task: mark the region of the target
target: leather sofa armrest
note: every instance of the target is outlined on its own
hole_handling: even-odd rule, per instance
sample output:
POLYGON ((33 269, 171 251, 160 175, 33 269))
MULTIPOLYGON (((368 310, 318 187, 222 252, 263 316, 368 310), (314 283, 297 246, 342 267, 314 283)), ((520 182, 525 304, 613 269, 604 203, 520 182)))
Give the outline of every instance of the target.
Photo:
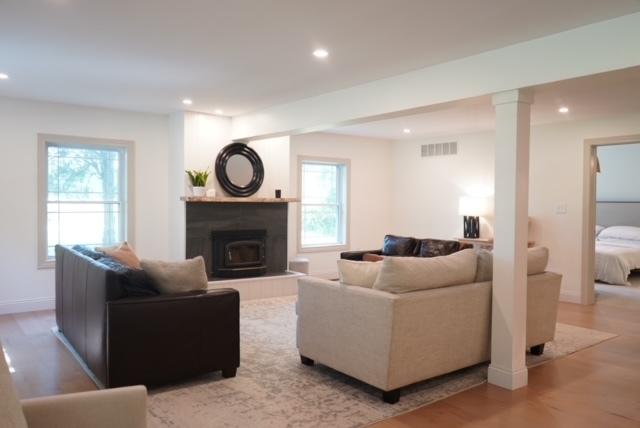
POLYGON ((217 370, 232 370, 238 367, 240 362, 239 325, 239 291, 232 289, 219 289, 202 292, 121 299, 107 303, 108 378, 110 387, 136 384, 159 385, 188 378, 200 374, 217 370))
POLYGON ((355 251, 351 251, 343 252, 340 254, 340 258, 343 259, 357 261, 362 261, 365 254, 371 254, 382 255, 382 250, 380 249, 376 249, 378 250, 355 251))
POLYGON ((21 403, 27 423, 30 428, 78 428, 82 427, 103 428, 146 428, 147 407, 146 403, 147 395, 145 386, 133 386, 131 387, 67 394, 22 400, 21 403))

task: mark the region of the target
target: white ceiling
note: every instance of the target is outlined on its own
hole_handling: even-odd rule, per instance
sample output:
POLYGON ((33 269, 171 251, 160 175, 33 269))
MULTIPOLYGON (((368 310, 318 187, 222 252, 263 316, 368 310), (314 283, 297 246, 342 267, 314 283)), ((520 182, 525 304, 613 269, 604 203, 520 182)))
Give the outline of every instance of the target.
POLYGON ((96 1, 75 0, 0 0, 0 72, 8 73, 12 79, 0 82, 0 95, 163 113, 181 109, 181 98, 193 97, 193 110, 212 112, 220 108, 233 115, 366 82, 630 13, 640 11, 639 0, 459 0, 455 1, 427 0, 121 0, 96 1), (311 50, 321 46, 331 51, 328 60, 320 61, 311 56, 311 50))
MULTIPOLYGON (((532 109, 532 124, 540 124, 574 120, 583 120, 635 112, 640 112, 640 66, 629 69, 595 75, 534 87, 535 100, 532 109), (560 114, 557 109, 562 106, 567 106, 570 110, 568 114, 560 114)), ((443 106, 433 111, 338 128, 327 132, 394 140, 402 140, 469 133, 493 130, 495 126, 495 116, 490 96, 486 96, 462 101, 443 106), (405 128, 411 129, 410 135, 402 133, 405 128)))

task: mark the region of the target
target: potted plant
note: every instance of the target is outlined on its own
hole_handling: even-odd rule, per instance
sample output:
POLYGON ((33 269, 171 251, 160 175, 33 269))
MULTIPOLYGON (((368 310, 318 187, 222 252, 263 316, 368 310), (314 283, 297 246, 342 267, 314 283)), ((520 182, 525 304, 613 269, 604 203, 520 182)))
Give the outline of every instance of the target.
POLYGON ((187 170, 186 172, 190 179, 192 186, 193 196, 202 197, 206 195, 205 187, 210 173, 208 170, 201 171, 197 170, 187 170))

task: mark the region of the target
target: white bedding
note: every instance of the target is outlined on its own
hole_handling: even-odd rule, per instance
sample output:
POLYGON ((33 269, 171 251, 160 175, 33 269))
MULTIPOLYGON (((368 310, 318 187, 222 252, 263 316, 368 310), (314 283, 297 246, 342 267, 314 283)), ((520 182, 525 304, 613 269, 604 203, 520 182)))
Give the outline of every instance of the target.
POLYGON ((632 269, 640 269, 640 241, 614 240, 608 240, 606 241, 596 241, 595 270, 595 280, 612 284, 629 285, 628 277, 632 269))

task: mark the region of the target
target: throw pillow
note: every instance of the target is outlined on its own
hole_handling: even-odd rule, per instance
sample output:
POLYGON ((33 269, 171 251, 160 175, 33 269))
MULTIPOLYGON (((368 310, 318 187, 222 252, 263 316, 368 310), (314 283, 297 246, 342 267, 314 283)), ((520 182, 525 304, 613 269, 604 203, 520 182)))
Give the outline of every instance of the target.
POLYGON ((368 262, 376 262, 384 260, 385 257, 381 255, 373 253, 365 253, 363 256, 363 261, 368 262))
POLYGON ((380 272, 372 288, 393 293, 400 293, 437 288, 474 282, 476 273, 477 257, 473 250, 469 249, 449 255, 429 258, 413 257, 388 257, 382 262, 380 272))
POLYGON ((337 261, 340 284, 372 288, 380 270, 382 264, 362 261, 354 261, 341 259, 337 261))
POLYGON ((492 252, 488 250, 484 249, 476 249, 477 261, 477 269, 475 278, 475 282, 482 282, 491 281, 493 276, 493 261, 492 252))
POLYGON ((141 269, 133 269, 126 266, 118 261, 107 256, 102 256, 98 262, 106 266, 113 271, 119 276, 119 282, 122 292, 122 297, 140 297, 158 295, 159 293, 155 285, 154 281, 147 272, 141 269))
MULTIPOLYGON (((545 272, 548 262, 549 252, 546 247, 534 247, 528 249, 527 260, 527 275, 533 275, 545 272)), ((493 252, 479 248, 476 252, 478 259, 475 282, 479 282, 492 281, 493 277, 493 252)))
POLYGON ((112 247, 102 247, 96 248, 96 251, 101 252, 110 257, 133 269, 141 269, 140 261, 138 257, 135 253, 133 249, 128 245, 127 241, 122 242, 122 243, 112 247))
POLYGON ((208 280, 206 272, 205 262, 203 256, 199 256, 192 259, 174 262, 149 260, 142 260, 141 265, 144 271, 148 273, 154 281, 161 294, 172 294, 206 289, 208 285, 208 280))
POLYGON ((548 248, 544 247, 534 247, 528 249, 527 272, 528 275, 533 275, 545 272, 548 263, 549 253, 548 248))

